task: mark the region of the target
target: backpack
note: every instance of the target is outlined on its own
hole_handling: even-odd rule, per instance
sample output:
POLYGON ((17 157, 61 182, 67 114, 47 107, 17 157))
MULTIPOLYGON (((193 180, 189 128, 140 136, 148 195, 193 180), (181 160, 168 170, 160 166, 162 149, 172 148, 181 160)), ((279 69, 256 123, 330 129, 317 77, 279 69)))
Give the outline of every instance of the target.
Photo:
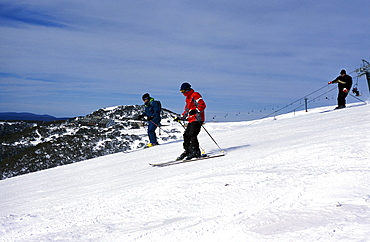
POLYGON ((157 102, 158 106, 159 104, 160 109, 162 109, 162 106, 160 101, 159 100, 155 100, 152 102, 157 102))

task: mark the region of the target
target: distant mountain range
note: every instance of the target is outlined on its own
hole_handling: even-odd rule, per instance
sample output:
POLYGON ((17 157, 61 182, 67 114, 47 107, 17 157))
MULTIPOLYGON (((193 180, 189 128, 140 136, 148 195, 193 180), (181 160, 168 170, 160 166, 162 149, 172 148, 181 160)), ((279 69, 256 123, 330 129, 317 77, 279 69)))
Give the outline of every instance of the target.
POLYGON ((31 113, 23 112, 19 113, 17 112, 0 112, 0 120, 17 120, 26 121, 24 120, 31 121, 47 121, 65 120, 70 118, 57 118, 53 116, 47 115, 40 115, 31 113))

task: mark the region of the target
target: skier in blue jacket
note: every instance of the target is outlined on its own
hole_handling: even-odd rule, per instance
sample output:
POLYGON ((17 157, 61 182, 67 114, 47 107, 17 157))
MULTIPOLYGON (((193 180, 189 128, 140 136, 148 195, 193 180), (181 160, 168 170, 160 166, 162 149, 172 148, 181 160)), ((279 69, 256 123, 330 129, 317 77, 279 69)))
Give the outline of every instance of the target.
POLYGON ((161 104, 158 100, 154 100, 154 98, 150 97, 150 93, 145 93, 142 97, 142 99, 144 103, 145 108, 144 113, 138 116, 139 119, 143 119, 146 115, 148 123, 148 134, 150 142, 147 146, 147 147, 151 147, 157 145, 158 145, 156 134, 155 132, 156 128, 160 126, 161 116, 160 117, 161 109, 161 104))

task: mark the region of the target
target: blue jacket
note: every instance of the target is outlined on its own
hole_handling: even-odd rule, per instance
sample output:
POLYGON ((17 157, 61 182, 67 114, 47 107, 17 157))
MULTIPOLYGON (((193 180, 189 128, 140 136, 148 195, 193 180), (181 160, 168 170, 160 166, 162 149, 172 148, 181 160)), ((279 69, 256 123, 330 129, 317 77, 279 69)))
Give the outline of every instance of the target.
POLYGON ((153 98, 149 98, 151 99, 145 103, 145 109, 143 114, 147 116, 148 118, 151 117, 152 117, 151 119, 154 123, 159 124, 161 120, 161 115, 160 117, 161 111, 161 103, 153 98))

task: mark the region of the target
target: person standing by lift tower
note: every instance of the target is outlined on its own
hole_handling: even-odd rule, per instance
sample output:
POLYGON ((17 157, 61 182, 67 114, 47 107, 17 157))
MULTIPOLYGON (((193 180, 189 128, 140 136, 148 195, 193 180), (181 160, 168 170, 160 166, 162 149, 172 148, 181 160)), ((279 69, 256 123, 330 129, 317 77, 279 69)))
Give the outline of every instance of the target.
POLYGON ((206 104, 203 99, 200 93, 196 92, 192 89, 190 84, 185 82, 180 86, 180 91, 185 97, 185 104, 184 111, 180 117, 173 118, 175 119, 173 120, 178 122, 187 120, 188 124, 183 135, 184 140, 183 143, 184 152, 176 160, 182 160, 184 159, 189 160, 193 158, 197 158, 201 157, 201 153, 199 145, 199 142, 197 137, 205 120, 205 112, 206 104))
POLYGON ((329 84, 338 83, 338 96, 337 100, 338 106, 334 109, 341 109, 346 107, 346 98, 348 94, 351 89, 352 85, 352 77, 346 74, 346 72, 343 68, 340 72, 340 76, 339 76, 334 80, 327 83, 329 84))

